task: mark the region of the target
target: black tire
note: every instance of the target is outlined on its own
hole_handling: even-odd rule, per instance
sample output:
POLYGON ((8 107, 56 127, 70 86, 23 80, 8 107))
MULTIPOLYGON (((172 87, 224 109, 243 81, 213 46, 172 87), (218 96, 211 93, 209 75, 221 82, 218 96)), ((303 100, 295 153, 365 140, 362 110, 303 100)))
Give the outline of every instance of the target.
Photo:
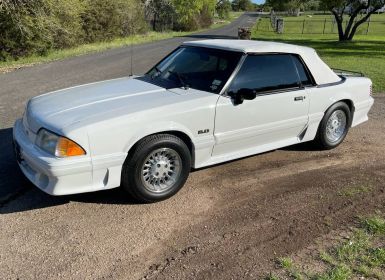
POLYGON ((327 150, 332 149, 336 147, 342 143, 346 136, 348 132, 351 125, 351 114, 349 106, 344 102, 337 102, 330 107, 326 112, 319 126, 317 134, 315 140, 315 142, 320 149, 327 150), (332 114, 337 111, 341 111, 345 114, 346 118, 346 124, 342 134, 337 140, 333 141, 330 140, 327 135, 327 127, 328 121, 332 114))
POLYGON ((132 152, 130 152, 123 166, 121 181, 121 186, 137 201, 147 203, 159 201, 166 199, 176 194, 184 185, 189 175, 191 168, 191 156, 190 151, 186 144, 179 138, 173 135, 167 134, 159 134, 149 136, 141 140, 136 146, 132 152), (160 149, 167 149, 177 153, 180 157, 179 172, 174 184, 164 191, 152 191, 147 188, 145 184, 142 173, 145 162, 151 154, 160 149))

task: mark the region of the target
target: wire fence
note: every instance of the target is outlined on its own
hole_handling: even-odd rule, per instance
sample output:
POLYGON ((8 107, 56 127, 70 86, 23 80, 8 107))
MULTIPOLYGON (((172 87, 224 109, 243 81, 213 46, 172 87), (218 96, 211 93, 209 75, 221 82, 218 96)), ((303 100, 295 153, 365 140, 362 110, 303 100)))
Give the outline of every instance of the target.
MULTIPOLYGON (((281 31, 280 29, 280 33, 293 34, 338 34, 338 29, 337 24, 335 20, 328 19, 318 20, 320 19, 289 20, 283 19, 283 26, 281 31)), ((361 35, 385 35, 385 21, 377 21, 368 21, 360 25, 357 30, 356 34, 361 35)), ((256 26, 256 30, 261 31, 277 31, 277 28, 272 23, 270 19, 266 18, 262 18, 257 22, 256 26)), ((345 28, 348 22, 344 20, 343 28, 345 28)))

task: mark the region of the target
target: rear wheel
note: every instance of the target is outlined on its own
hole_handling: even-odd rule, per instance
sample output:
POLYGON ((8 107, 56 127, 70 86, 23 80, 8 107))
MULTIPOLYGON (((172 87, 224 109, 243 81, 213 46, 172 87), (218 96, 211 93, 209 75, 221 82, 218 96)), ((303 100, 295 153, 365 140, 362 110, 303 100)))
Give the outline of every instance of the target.
POLYGON ((337 147, 345 138, 349 130, 351 123, 351 113, 349 108, 347 104, 343 102, 338 102, 331 106, 326 112, 321 122, 315 139, 320 148, 325 149, 331 149, 337 147))
POLYGON ((122 186, 135 199, 142 202, 153 202, 162 200, 170 197, 178 192, 182 188, 188 177, 191 167, 191 157, 190 152, 186 144, 179 138, 173 135, 164 134, 150 136, 142 140, 136 147, 126 160, 123 167, 122 176, 122 186))

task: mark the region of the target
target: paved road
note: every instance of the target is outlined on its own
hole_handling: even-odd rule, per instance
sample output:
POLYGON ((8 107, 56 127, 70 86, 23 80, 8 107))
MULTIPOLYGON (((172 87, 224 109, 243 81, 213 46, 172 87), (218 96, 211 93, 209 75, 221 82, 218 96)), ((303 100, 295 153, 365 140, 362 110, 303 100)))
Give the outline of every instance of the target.
MULTIPOLYGON (((127 47, 68 59, 22 69, 6 74, 0 75, 0 174, 0 203, 23 190, 23 180, 17 167, 11 149, 11 128, 15 120, 21 117, 26 101, 34 96, 54 90, 86 83, 125 76, 130 73, 130 59, 131 49, 127 47)), ((185 37, 178 37, 151 43, 133 46, 133 73, 142 74, 163 57, 185 41, 210 38, 236 38, 238 26, 252 26, 258 15, 254 13, 248 13, 243 15, 230 24, 221 28, 210 30, 185 37)))
MULTIPOLYGON (((369 122, 351 130, 343 144, 331 151, 318 151, 309 145, 295 146, 193 172, 182 190, 170 199, 157 204, 139 205, 132 203, 120 189, 81 195, 54 197, 45 194, 23 179, 12 156, 9 128, 16 117, 20 116, 24 101, 38 93, 79 83, 125 75, 129 66, 128 49, 120 49, 24 69, 0 76, 1 119, 0 142, 0 185, 3 200, 0 206, 0 279, 263 279, 274 267, 276 257, 292 256, 303 250, 313 252, 314 241, 331 232, 337 234, 352 223, 358 216, 385 210, 385 145, 384 141, 385 121, 385 95, 378 95, 369 122)), ((186 38, 174 39, 136 47, 136 72, 140 73, 186 38)), ((252 18, 244 15, 237 23, 213 32, 217 35, 232 36, 236 34, 236 26, 252 18)))

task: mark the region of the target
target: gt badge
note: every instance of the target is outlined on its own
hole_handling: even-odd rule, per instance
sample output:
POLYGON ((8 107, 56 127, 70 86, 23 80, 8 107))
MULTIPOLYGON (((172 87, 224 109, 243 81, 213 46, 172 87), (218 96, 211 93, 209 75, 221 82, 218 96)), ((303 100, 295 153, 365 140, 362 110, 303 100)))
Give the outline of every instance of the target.
POLYGON ((198 134, 204 134, 209 133, 210 130, 209 129, 203 129, 205 130, 200 130, 199 129, 198 134))

